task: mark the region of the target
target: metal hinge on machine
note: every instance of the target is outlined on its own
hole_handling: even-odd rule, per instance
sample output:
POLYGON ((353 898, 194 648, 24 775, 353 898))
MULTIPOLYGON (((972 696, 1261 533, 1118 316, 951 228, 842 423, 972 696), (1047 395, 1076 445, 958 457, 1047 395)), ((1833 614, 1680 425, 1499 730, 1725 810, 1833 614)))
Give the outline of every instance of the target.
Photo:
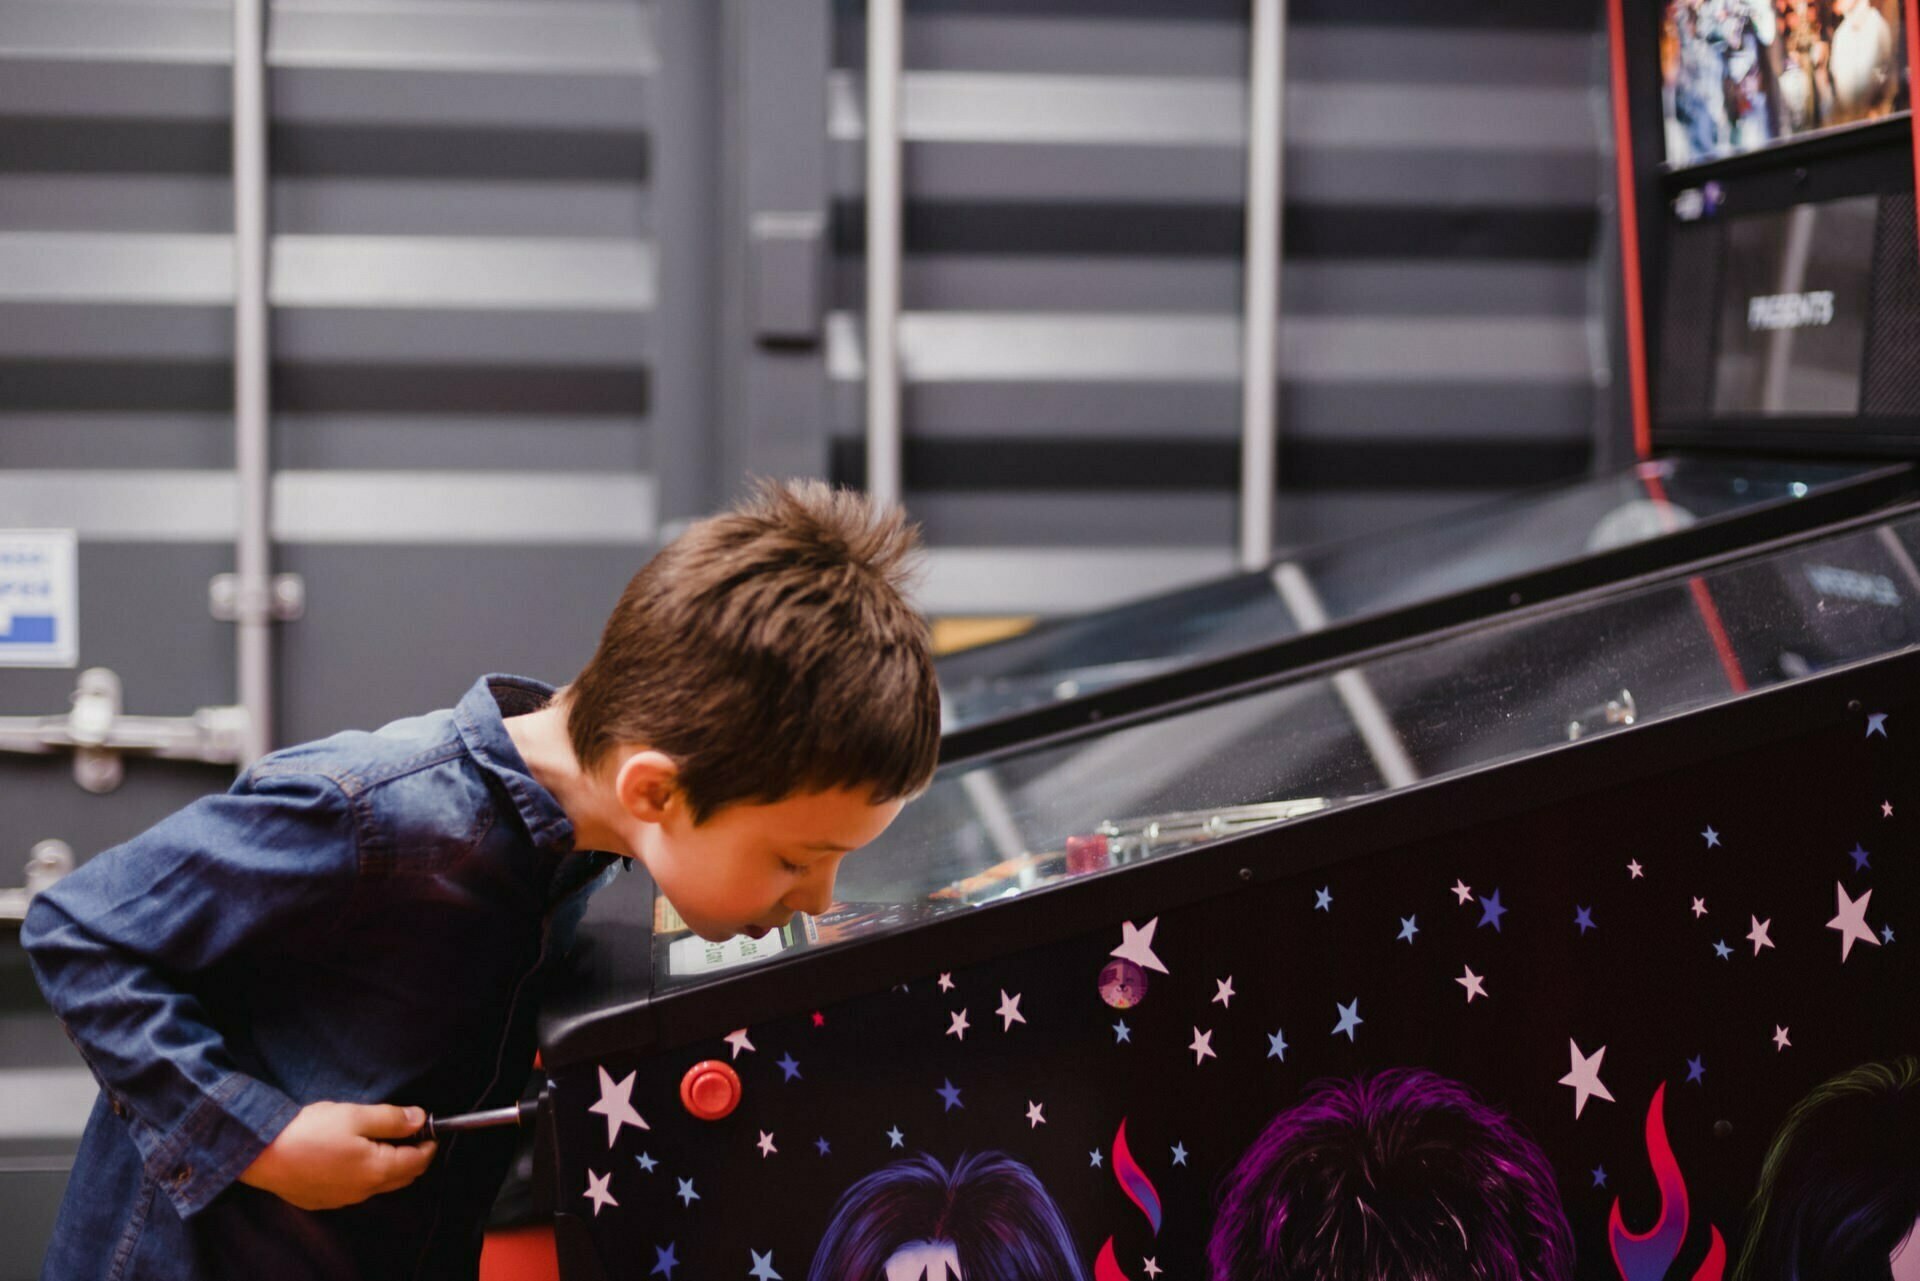
POLYGON ((81 787, 92 793, 112 792, 124 780, 124 753, 221 764, 241 763, 249 720, 245 707, 205 707, 183 717, 130 716, 123 714, 121 679, 110 669, 92 668, 81 672, 68 714, 37 717, 0 717, 0 750, 42 755, 70 749, 74 754, 74 776, 81 787))
POLYGON ((33 897, 72 871, 75 865, 74 855, 67 844, 58 840, 42 840, 35 845, 25 869, 25 879, 23 888, 0 888, 0 921, 22 921, 33 897))

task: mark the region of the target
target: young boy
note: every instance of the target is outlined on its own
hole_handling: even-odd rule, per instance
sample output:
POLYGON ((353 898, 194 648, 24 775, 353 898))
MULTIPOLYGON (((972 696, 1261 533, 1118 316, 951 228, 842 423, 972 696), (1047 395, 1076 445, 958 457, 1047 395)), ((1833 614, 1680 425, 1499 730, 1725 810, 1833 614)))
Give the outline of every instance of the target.
POLYGON ((829 904, 841 859, 878 836, 934 771, 939 703, 924 623, 901 596, 916 538, 898 515, 817 483, 762 487, 743 507, 699 523, 645 566, 626 587, 589 665, 562 690, 513 676, 483 676, 455 707, 282 750, 255 762, 226 793, 203 798, 91 862, 34 901, 21 934, 43 990, 101 1084, 43 1271, 47 1279, 473 1277, 484 1219, 512 1154, 512 1141, 484 1133, 421 1146, 403 1144, 427 1115, 511 1105, 531 1070, 538 985, 595 887, 621 858, 638 859, 688 924, 709 940, 764 932, 829 904))

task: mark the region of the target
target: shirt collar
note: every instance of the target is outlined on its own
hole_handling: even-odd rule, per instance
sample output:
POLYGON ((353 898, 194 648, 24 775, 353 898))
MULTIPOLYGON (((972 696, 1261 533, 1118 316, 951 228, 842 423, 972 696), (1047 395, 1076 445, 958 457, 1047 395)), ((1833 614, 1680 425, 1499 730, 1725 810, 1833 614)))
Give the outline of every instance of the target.
POLYGON ((555 687, 530 678, 498 673, 481 676, 460 700, 454 711, 455 722, 469 753, 501 782, 512 799, 535 845, 563 855, 573 850, 574 830, 571 821, 552 794, 534 778, 503 723, 505 718, 537 711, 553 698, 555 687))

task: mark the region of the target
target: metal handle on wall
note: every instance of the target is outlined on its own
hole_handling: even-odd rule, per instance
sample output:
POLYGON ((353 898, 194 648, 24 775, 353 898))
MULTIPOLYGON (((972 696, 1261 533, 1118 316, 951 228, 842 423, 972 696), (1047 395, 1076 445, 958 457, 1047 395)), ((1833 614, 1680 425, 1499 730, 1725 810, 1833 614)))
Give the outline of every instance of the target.
POLYGON ((1274 500, 1278 479, 1278 321, 1282 240, 1284 124, 1283 105, 1284 43, 1286 16, 1284 0, 1252 0, 1249 86, 1248 157, 1242 371, 1243 385, 1239 564, 1248 571, 1264 568, 1272 561, 1274 500))
POLYGON ((902 73, 902 0, 867 0, 865 248, 866 489, 877 501, 899 503, 902 494, 900 399, 898 348, 902 227, 901 141, 899 115, 902 73))

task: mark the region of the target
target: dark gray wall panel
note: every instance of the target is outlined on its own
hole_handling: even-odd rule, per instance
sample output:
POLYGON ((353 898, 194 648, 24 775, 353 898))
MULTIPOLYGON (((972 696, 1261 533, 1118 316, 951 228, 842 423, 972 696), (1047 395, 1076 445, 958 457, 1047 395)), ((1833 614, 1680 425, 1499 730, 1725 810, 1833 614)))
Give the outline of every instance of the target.
POLYGON ((640 180, 505 183, 408 176, 383 178, 350 176, 319 179, 283 177, 274 182, 270 201, 275 229, 281 233, 310 234, 589 237, 632 237, 646 234, 651 224, 650 201, 640 180))
MULTIPOLYGON (((642 416, 483 416, 469 415, 405 416, 370 414, 279 414, 275 420, 274 457, 278 468, 301 470, 341 470, 362 469, 551 470, 559 459, 574 472, 645 473, 652 455, 649 428, 642 416)), ((0 465, 5 465, 6 449, 0 444, 0 465)))
POLYGON ((571 679, 590 657, 602 627, 625 585, 651 554, 651 546, 324 547, 281 545, 276 568, 305 576, 309 613, 276 633, 281 737, 287 743, 321 737, 345 728, 373 728, 398 717, 452 704, 479 675, 497 670, 561 683, 571 679))
POLYGON ((230 182, 223 176, 0 173, 0 231, 122 232, 231 234, 233 208, 230 182))
POLYGON ((277 307, 272 320, 275 359, 288 364, 345 366, 364 361, 392 365, 429 365, 452 369, 510 363, 524 368, 624 370, 642 364, 650 348, 652 325, 648 312, 472 309, 405 307, 277 307))
MULTIPOLYGON (((1237 309, 1243 280, 1237 260, 1209 260, 921 254, 904 263, 901 288, 905 311, 972 310, 1232 312, 1237 309)), ((1583 264, 1343 261, 1288 263, 1282 275, 1283 309, 1289 315, 1586 316, 1591 269, 1583 264)), ((853 301, 864 297, 864 260, 843 256, 835 262, 835 297, 853 301)))
POLYGON ((0 412, 0 471, 83 467, 232 469, 234 458, 232 421, 229 414, 157 413, 0 412))
MULTIPOLYGON (((1092 438, 1238 440, 1239 388, 1229 384, 1056 383, 960 383, 911 385, 903 393, 910 433, 956 438, 985 437, 1018 432, 1057 439, 1092 438)), ((1353 383, 1283 384, 1281 395, 1282 430, 1290 437, 1337 439, 1357 433, 1376 439, 1501 438, 1576 441, 1584 437, 1596 393, 1589 383, 1525 384, 1461 382, 1439 385, 1353 383)), ((839 383, 834 388, 834 432, 841 440, 857 437, 863 409, 859 384, 839 383)))
POLYGON ((455 70, 414 67, 369 67, 334 64, 293 65, 285 59, 317 55, 284 50, 276 42, 270 50, 269 90, 276 119, 306 125, 438 126, 465 131, 552 129, 633 132, 645 125, 648 105, 645 79, 652 67, 637 63, 624 73, 565 73, 532 74, 502 65, 455 70))
MULTIPOLYGON (((17 1173, 9 1168, 9 1163, 0 1158, 0 1176, 5 1177, 6 1201, 0 1208, 0 1240, 16 1243, 49 1241, 55 1215, 68 1178, 64 1169, 50 1168, 44 1159, 23 1157, 11 1164, 18 1167, 17 1173)), ((0 1250, 0 1281, 33 1281, 40 1276, 40 1246, 0 1250)))
MULTIPOLYGON (((1004 572, 1016 577, 1021 573, 1018 551, 1039 548, 1087 549, 1166 548, 1219 549, 1231 546, 1237 501, 1232 493, 1115 493, 1049 494, 1040 502, 1030 493, 917 493, 911 497, 910 511, 934 546, 1010 550, 1004 572)), ((1286 548, 1366 534, 1463 510, 1506 490, 1498 488, 1433 494, 1358 491, 1283 493, 1276 505, 1276 546, 1286 548)), ((975 612, 993 605, 984 595, 971 606, 975 612)))
MULTIPOLYGON (((15 818, 0 826, 0 884, 18 886, 32 845, 43 839, 66 841, 80 862, 134 836, 201 796, 228 789, 236 774, 232 767, 129 757, 124 781, 118 790, 101 796, 84 791, 75 781, 68 756, 33 757, 11 754, 0 756, 0 801, 15 818)), ((0 714, 52 714, 66 710, 64 694, 58 704, 22 703, 12 689, 11 673, 0 673, 0 714)), ((11 945, 12 926, 0 925, 0 951, 11 945)), ((146 714, 146 707, 130 703, 128 712, 146 714)))
MULTIPOLYGON (((185 366, 230 358, 232 349, 232 314, 230 306, 74 303, 0 303, 0 359, 19 360, 42 359, 134 364, 148 362, 185 366)), ((0 381, 0 408, 14 400, 14 386, 0 381)))

